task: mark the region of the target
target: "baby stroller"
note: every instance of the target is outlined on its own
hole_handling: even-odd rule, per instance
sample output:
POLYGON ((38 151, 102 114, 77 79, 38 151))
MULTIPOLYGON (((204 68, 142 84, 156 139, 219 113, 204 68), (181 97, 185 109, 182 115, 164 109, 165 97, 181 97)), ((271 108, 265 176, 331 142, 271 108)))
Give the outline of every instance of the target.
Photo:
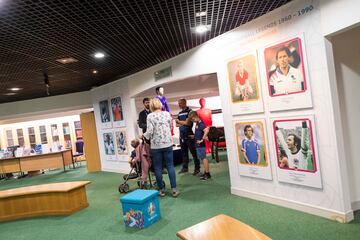
MULTIPOLYGON (((150 157, 148 153, 149 146, 147 143, 143 142, 135 149, 136 157, 135 155, 136 160, 134 166, 133 164, 129 173, 123 176, 124 181, 123 183, 119 185, 118 189, 120 193, 126 193, 130 191, 130 188, 128 182, 129 180, 133 180, 137 181, 137 184, 140 189, 150 189, 155 188, 157 187, 156 182, 157 181, 152 182, 150 168, 151 170, 151 162, 150 157), (146 172, 141 170, 146 169, 146 172)), ((165 188, 165 183, 163 180, 163 185, 165 188)))

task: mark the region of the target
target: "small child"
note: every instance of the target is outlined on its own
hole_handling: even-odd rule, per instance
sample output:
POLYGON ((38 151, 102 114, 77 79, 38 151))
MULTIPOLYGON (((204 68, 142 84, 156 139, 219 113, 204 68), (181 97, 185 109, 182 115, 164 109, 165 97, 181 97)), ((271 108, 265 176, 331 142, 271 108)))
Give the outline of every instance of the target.
POLYGON ((131 145, 134 149, 131 154, 129 161, 131 167, 135 167, 136 163, 138 162, 140 167, 137 169, 141 175, 141 187, 145 186, 148 177, 149 171, 149 169, 151 166, 150 152, 150 148, 149 144, 145 143, 146 142, 140 143, 139 139, 135 139, 131 141, 131 145))
POLYGON ((201 120, 196 111, 191 111, 189 114, 189 118, 191 121, 196 123, 195 130, 195 137, 194 135, 195 141, 195 146, 198 159, 202 159, 205 171, 200 177, 200 180, 207 180, 211 178, 211 177, 209 169, 209 165, 208 161, 206 157, 206 151, 204 139, 206 141, 209 130, 201 120))
POLYGON ((130 157, 128 163, 129 161, 129 163, 132 168, 135 167, 136 161, 137 161, 136 156, 136 148, 140 145, 140 141, 137 139, 135 139, 131 141, 131 145, 134 149, 131 153, 130 157))

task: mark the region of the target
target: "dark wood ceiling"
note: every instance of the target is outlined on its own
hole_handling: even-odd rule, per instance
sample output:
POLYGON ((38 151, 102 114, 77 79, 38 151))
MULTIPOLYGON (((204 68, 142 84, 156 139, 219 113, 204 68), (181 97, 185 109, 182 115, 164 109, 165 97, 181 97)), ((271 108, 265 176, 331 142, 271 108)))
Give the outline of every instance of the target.
POLYGON ((291 0, 107 0, 0 0, 0 103, 29 99, 47 96, 44 80, 46 74, 50 84, 50 95, 56 95, 83 91, 115 80, 147 68, 180 54, 285 4, 291 0), (194 26, 201 25, 211 25, 210 30, 202 35, 194 33, 194 26), (76 58, 77 62, 65 64, 55 61, 67 57, 76 58), (106 56, 102 59, 94 59, 93 54, 97 51, 103 51, 106 56), (7 89, 17 87, 24 88, 13 95, 7 95, 13 91, 7 89), (197 17, 196 12, 205 11, 207 16, 197 17), (97 70, 98 74, 93 74, 93 70, 97 70))

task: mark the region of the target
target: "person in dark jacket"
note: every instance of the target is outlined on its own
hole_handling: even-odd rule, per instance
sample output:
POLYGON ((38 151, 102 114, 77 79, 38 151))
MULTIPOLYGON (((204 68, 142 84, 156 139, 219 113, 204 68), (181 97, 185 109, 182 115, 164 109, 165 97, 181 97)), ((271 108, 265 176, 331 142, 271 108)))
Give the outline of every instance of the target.
POLYGON ((146 98, 143 99, 144 110, 139 113, 138 124, 139 128, 141 128, 143 133, 145 133, 147 129, 147 116, 150 112, 150 99, 146 97, 146 98))

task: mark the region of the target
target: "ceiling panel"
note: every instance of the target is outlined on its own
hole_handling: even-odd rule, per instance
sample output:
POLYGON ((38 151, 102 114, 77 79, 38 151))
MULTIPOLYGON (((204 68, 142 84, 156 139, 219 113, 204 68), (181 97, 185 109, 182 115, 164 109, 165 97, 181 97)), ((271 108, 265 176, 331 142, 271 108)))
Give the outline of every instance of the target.
POLYGON ((47 96, 44 83, 44 72, 49 78, 51 95, 63 94, 87 90, 150 67, 191 49, 211 39, 237 27, 289 2, 291 0, 135 0, 1 0, 0 8, 0 103, 42 97, 47 96), (210 31, 202 35, 194 35, 193 28, 201 24, 210 26, 210 31), (79 61, 68 65, 60 63, 55 60, 66 57, 73 57, 79 61), (8 93, 10 87, 20 87, 24 89, 13 96, 3 95, 8 93), (95 60, 92 55, 97 51, 103 51, 107 56, 101 60, 95 60), (196 17, 196 12, 205 11, 207 16, 196 17), (91 74, 94 69, 98 70, 98 74, 91 74))

